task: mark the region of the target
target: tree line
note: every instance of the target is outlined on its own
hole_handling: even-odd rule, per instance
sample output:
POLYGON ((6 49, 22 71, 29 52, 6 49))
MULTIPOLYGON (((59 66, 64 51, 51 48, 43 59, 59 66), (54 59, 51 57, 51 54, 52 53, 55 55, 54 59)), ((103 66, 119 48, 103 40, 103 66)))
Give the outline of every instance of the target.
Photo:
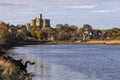
POLYGON ((45 27, 47 28, 42 29, 37 26, 30 26, 28 31, 26 27, 27 26, 17 27, 13 25, 9 25, 3 22, 0 22, 0 46, 1 46, 12 43, 20 41, 57 41, 55 40, 59 41, 76 40, 90 40, 95 39, 99 40, 102 39, 100 40, 113 39, 111 40, 115 39, 119 39, 120 41, 120 30, 119 28, 105 29, 107 30, 93 29, 94 28, 90 25, 88 24, 84 24, 82 27, 74 26, 76 25, 62 24, 57 24, 55 28, 49 27, 45 27))

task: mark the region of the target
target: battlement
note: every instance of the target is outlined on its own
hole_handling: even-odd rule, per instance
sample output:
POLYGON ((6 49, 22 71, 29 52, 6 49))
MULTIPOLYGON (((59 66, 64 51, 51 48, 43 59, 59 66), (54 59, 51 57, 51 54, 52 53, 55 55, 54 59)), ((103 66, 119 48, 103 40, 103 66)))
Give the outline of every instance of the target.
POLYGON ((50 27, 50 19, 42 19, 42 14, 40 14, 39 17, 31 20, 30 26, 37 26, 41 28, 46 27, 50 27))

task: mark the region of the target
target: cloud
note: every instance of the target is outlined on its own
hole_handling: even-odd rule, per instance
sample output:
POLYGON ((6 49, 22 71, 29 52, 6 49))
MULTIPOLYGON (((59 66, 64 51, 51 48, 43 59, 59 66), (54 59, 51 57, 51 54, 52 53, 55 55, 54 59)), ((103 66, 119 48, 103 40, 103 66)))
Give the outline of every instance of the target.
POLYGON ((84 9, 95 8, 95 6, 89 5, 83 5, 79 6, 66 6, 69 8, 80 9, 84 9))
POLYGON ((112 12, 118 11, 114 9, 112 10, 94 10, 89 12, 101 13, 112 12))
POLYGON ((95 8, 95 6, 89 5, 70 5, 72 6, 68 5, 64 6, 65 5, 61 6, 62 5, 57 6, 51 5, 53 6, 49 5, 50 6, 46 5, 48 6, 39 6, 37 7, 48 8, 52 8, 56 9, 54 8, 61 9, 90 9, 95 8))
POLYGON ((16 4, 10 3, 0 3, 0 6, 16 6, 16 4))
POLYGON ((16 3, 12 3, 2 2, 4 3, 0 2, 0 6, 30 6, 28 4, 16 3))
POLYGON ((114 9, 119 11, 120 9, 120 8, 116 8, 114 9))

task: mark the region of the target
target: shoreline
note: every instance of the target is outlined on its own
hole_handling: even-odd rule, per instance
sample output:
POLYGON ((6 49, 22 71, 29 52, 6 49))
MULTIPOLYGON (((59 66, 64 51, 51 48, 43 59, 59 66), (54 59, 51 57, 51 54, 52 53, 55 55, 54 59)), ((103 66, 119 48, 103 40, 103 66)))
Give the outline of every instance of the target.
POLYGON ((20 60, 12 59, 14 58, 8 55, 10 54, 2 50, 0 50, 0 80, 2 79, 3 80, 32 80, 32 74, 27 72, 27 66, 28 62, 32 64, 34 64, 30 62, 32 61, 27 61, 24 63, 22 59, 18 59, 20 60))
POLYGON ((10 44, 6 45, 5 44, 2 48, 6 50, 10 49, 14 47, 17 47, 27 45, 34 45, 43 44, 42 40, 41 42, 17 42, 10 44))
POLYGON ((83 41, 78 40, 74 41, 56 41, 46 42, 42 44, 99 44, 112 45, 120 45, 120 40, 93 40, 83 41))
POLYGON ((18 47, 28 45, 46 45, 44 44, 48 45, 52 45, 52 44, 56 45, 60 45, 69 44, 67 45, 72 44, 83 44, 87 45, 91 44, 95 44, 98 45, 96 44, 110 45, 119 45, 120 47, 120 40, 90 40, 86 41, 77 40, 73 41, 33 41, 29 42, 31 41, 27 42, 29 41, 23 42, 16 42, 13 44, 5 45, 0 49, 6 50, 4 51, 8 50, 13 49, 11 48, 18 47))
POLYGON ((85 43, 92 44, 99 44, 112 45, 120 45, 120 40, 92 40, 85 43))
POLYGON ((14 47, 28 45, 40 45, 49 44, 47 45, 52 44, 87 44, 85 45, 90 44, 98 44, 111 45, 120 45, 120 40, 91 40, 83 41, 79 40, 75 40, 73 41, 33 41, 29 42, 31 41, 27 42, 28 41, 24 42, 16 42, 13 44, 11 44, 3 46, 3 49, 8 50, 6 49, 10 49, 14 47))

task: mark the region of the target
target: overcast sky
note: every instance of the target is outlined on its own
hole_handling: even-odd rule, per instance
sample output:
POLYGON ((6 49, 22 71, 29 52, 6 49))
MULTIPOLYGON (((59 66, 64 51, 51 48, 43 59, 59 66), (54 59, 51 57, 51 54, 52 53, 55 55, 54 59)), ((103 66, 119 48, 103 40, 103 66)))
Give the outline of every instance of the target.
POLYGON ((47 18, 51 20, 51 26, 53 27, 57 24, 63 24, 67 23, 71 25, 75 25, 80 27, 84 24, 89 24, 94 28, 104 28, 120 27, 120 0, 58 0, 60 1, 56 0, 0 0, 0 21, 8 22, 15 25, 18 24, 24 24, 30 22, 31 19, 36 17, 41 13, 43 14, 43 18, 47 18))

